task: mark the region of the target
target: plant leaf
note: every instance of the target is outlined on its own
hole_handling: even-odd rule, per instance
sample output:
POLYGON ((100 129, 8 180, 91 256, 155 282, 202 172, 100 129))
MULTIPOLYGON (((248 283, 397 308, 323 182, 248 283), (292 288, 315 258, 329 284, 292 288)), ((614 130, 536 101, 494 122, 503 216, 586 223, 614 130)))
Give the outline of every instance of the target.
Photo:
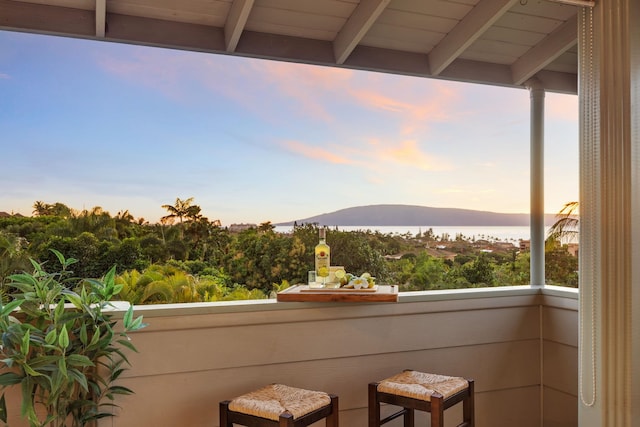
POLYGON ((29 352, 30 346, 30 331, 28 328, 22 338, 22 345, 20 349, 22 355, 26 357, 29 352))
POLYGON ((25 363, 25 364, 22 365, 23 370, 30 376, 34 377, 37 376, 41 376, 42 374, 34 370, 30 365, 25 363))
POLYGON ((4 422, 5 423, 7 423, 7 411, 5 397, 4 393, 3 393, 1 398, 0 399, 0 420, 4 422))
POLYGON ((87 327, 86 323, 82 323, 81 329, 80 332, 80 339, 82 344, 86 346, 88 342, 87 327))
POLYGON ((56 329, 51 329, 51 331, 49 331, 45 337, 45 342, 50 345, 53 345, 56 341, 57 337, 57 333, 56 329))
POLYGON ((55 249, 50 249, 51 252, 56 256, 59 261, 59 262, 63 267, 66 264, 64 255, 59 251, 55 249))
POLYGON ((114 394, 129 395, 134 394, 134 392, 130 389, 126 387, 122 386, 113 386, 109 388, 109 391, 114 394))
POLYGON ((125 339, 119 339, 121 340, 117 340, 118 343, 127 348, 137 353, 138 351, 137 349, 129 340, 125 339))
POLYGON ((22 299, 17 299, 10 302, 3 306, 1 311, 0 314, 3 317, 8 315, 17 308, 24 302, 26 302, 22 299))
POLYGON ((60 373, 65 379, 68 378, 68 374, 66 361, 65 357, 61 357, 58 364, 59 369, 60 373))
POLYGON ((29 365, 32 369, 41 369, 49 365, 49 369, 54 369, 57 362, 61 356, 53 355, 49 355, 47 356, 42 356, 36 357, 30 360, 29 365))
POLYGON ((69 377, 74 378, 75 382, 79 383, 83 390, 88 393, 89 391, 87 379, 85 375, 76 369, 69 369, 68 373, 69 377))
POLYGON ((69 366, 84 367, 95 366, 93 362, 86 356, 78 354, 70 354, 67 358, 67 363, 69 366))
POLYGON ((128 330, 129 329, 132 322, 133 316, 133 306, 131 305, 126 312, 123 318, 123 320, 124 328, 128 330))
POLYGON ((1 374, 0 375, 0 385, 4 387, 13 385, 18 384, 22 381, 23 377, 14 372, 6 372, 1 374))
POLYGON ((27 418, 32 422, 35 422, 35 425, 37 425, 37 419, 33 405, 35 397, 33 393, 33 386, 31 380, 31 378, 27 376, 22 380, 21 384, 22 398, 21 413, 22 417, 27 418))
POLYGON ((145 327, 149 325, 147 323, 143 323, 143 316, 140 316, 134 320, 129 329, 130 331, 134 331, 145 328, 145 327))
POLYGON ((22 273, 18 274, 10 275, 9 278, 11 281, 10 285, 12 285, 16 284, 12 282, 30 285, 34 287, 37 285, 37 281, 35 277, 32 275, 25 273, 22 273))
POLYGON ((69 347, 70 342, 68 332, 65 324, 63 326, 58 338, 58 342, 60 346, 63 349, 67 349, 65 348, 69 347))

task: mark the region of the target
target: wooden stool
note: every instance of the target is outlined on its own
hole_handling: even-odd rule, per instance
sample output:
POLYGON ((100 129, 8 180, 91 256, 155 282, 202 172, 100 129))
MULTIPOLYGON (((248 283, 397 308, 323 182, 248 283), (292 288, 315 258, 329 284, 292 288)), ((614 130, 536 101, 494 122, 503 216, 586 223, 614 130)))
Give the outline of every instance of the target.
POLYGON ((405 370, 401 373, 376 383, 370 383, 368 388, 369 404, 369 427, 378 427, 400 416, 404 418, 404 427, 414 427, 414 410, 426 411, 431 413, 431 427, 444 427, 444 411, 461 401, 463 402, 463 422, 457 427, 474 427, 474 380, 433 374, 409 370, 405 370), (380 403, 386 403, 402 407, 403 409, 381 420, 380 403))
POLYGON ((326 419, 326 427, 338 427, 338 397, 327 393, 296 388, 278 384, 272 384, 258 390, 245 394, 234 399, 220 402, 220 427, 231 427, 235 424, 251 427, 303 427, 308 426, 322 419, 326 419))

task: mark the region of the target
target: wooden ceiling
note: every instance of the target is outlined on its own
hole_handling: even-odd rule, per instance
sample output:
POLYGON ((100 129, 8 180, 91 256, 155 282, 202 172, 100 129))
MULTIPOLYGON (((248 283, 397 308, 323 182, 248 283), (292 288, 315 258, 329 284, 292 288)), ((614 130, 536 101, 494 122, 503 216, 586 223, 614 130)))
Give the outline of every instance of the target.
POLYGON ((0 0, 0 29, 58 35, 172 48, 378 71, 426 77, 518 87, 535 76, 549 91, 577 93, 577 15, 580 8, 545 0, 0 0))

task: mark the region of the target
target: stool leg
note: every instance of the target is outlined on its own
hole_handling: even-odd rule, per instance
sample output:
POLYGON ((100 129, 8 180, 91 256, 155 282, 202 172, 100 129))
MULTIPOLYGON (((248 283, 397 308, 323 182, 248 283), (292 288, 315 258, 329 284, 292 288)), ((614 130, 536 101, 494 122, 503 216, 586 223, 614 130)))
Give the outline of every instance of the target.
POLYGON ((463 400, 463 407, 464 421, 468 423, 469 427, 475 427, 475 423, 474 392, 474 380, 468 380, 469 385, 468 390, 469 395, 463 400))
POLYGON ((287 412, 284 413, 279 416, 279 427, 293 427, 294 425, 293 415, 287 412))
POLYGON ((220 427, 232 427, 232 425, 228 420, 228 406, 230 402, 229 400, 220 402, 219 409, 220 427))
POLYGON ((409 408, 405 408, 404 421, 404 427, 414 427, 415 425, 415 416, 414 409, 409 408))
POLYGON ((331 402, 332 413, 326 418, 326 427, 339 427, 339 401, 338 396, 330 394, 331 402))
POLYGON ((431 427, 444 427, 443 401, 443 397, 435 392, 431 397, 431 427))
POLYGON ((369 411, 368 420, 368 427, 380 427, 380 403, 378 399, 377 389, 378 383, 370 383, 368 387, 368 413, 369 411))

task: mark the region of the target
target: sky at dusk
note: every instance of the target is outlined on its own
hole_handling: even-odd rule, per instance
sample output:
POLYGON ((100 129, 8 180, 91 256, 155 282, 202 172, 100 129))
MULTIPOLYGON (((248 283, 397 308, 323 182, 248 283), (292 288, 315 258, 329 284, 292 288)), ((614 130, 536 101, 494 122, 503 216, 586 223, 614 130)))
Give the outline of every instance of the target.
MULTIPOLYGON (((286 222, 348 207, 377 204, 402 204, 519 213, 529 212, 529 91, 334 68, 0 31, 0 211, 32 215, 34 202, 63 203, 77 211, 99 206, 112 214, 126 210, 153 223, 168 212, 160 206, 191 197, 209 220, 220 219, 224 227, 233 223, 286 222)), ((578 199, 578 96, 547 93, 545 124, 545 212, 555 213, 567 202, 578 199)))

